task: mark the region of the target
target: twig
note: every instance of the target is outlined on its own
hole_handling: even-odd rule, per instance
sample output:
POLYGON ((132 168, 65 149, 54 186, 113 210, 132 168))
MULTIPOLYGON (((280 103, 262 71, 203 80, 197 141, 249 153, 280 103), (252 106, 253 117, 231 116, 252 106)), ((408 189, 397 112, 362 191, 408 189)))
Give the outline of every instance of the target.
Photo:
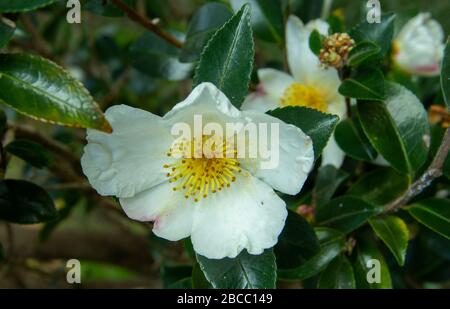
POLYGON ((141 25, 147 29, 151 31, 169 43, 178 48, 180 48, 184 45, 180 41, 171 35, 161 29, 151 21, 138 13, 131 8, 125 3, 121 0, 112 0, 113 3, 119 8, 132 20, 141 25))
POLYGON ((420 178, 412 184, 408 190, 400 197, 389 204, 385 206, 383 214, 394 212, 400 208, 408 203, 411 199, 419 194, 433 182, 433 180, 441 176, 444 163, 450 150, 450 129, 447 129, 444 136, 441 144, 438 150, 434 159, 428 168, 420 178))

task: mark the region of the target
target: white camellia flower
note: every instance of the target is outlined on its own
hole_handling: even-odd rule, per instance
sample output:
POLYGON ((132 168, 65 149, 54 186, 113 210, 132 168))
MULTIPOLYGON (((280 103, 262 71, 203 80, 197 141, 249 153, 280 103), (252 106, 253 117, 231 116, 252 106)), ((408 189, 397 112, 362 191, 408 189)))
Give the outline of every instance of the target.
MULTIPOLYGON (((287 45, 287 57, 291 75, 275 69, 267 68, 258 70, 258 76, 261 84, 256 92, 248 96, 242 107, 243 110, 258 110, 263 112, 277 108, 292 105, 313 108, 328 113, 337 115, 343 120, 346 116, 346 107, 345 98, 337 92, 341 82, 336 68, 324 68, 321 64, 319 59, 309 48, 309 38, 311 33, 315 28, 323 35, 327 35, 329 26, 326 22, 319 20, 311 21, 305 26, 300 19, 294 16, 290 16, 287 23, 286 35, 287 45)), ((344 153, 338 146, 333 135, 322 153, 322 165, 330 164, 339 167, 343 164, 344 153)))
POLYGON ((436 20, 432 19, 430 13, 421 13, 407 22, 403 27, 394 41, 393 46, 393 57, 394 61, 400 69, 414 75, 423 76, 435 76, 440 74, 440 64, 443 56, 443 52, 445 47, 444 42, 444 33, 442 27, 436 20))
MULTIPOLYGON (((210 83, 202 83, 193 90, 186 100, 178 104, 162 118, 146 111, 123 105, 114 106, 108 109, 105 114, 113 129, 112 135, 90 129, 86 132, 88 142, 81 160, 83 170, 92 185, 100 194, 117 196, 123 209, 130 218, 141 221, 154 221, 153 232, 160 237, 175 241, 191 236, 194 251, 206 257, 217 259, 237 256, 244 248, 251 254, 261 254, 264 249, 274 246, 283 228, 287 214, 286 205, 274 190, 293 195, 299 193, 312 167, 314 159, 312 140, 297 127, 285 123, 278 119, 256 111, 240 111, 233 106, 225 95, 210 83), (231 123, 279 124, 279 165, 273 169, 261 169, 261 158, 241 159, 236 156, 211 156, 203 153, 198 157, 173 155, 191 148, 195 140, 178 142, 170 132, 174 124, 185 123, 190 125, 199 113, 204 124, 211 122, 222 124, 231 123)), ((227 152, 229 146, 225 145, 214 150, 227 152)))

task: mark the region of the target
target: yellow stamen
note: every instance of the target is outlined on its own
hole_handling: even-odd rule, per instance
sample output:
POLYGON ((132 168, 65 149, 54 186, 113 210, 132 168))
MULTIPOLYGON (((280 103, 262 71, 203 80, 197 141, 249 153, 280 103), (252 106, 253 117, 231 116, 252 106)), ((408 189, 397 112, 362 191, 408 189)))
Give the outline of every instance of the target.
POLYGON ((285 91, 280 101, 282 106, 303 106, 319 110, 326 113, 327 108, 327 104, 323 96, 319 90, 313 87, 305 85, 298 83, 292 83, 285 91))

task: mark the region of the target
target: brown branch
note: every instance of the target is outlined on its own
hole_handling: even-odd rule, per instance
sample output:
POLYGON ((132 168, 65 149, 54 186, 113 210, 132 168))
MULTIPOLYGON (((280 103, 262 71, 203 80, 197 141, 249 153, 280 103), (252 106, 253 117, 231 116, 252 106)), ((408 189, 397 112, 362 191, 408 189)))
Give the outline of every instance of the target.
POLYGON ((180 49, 184 45, 180 41, 171 35, 161 29, 154 23, 145 17, 136 12, 125 3, 121 0, 112 0, 112 2, 126 14, 129 18, 157 35, 172 45, 180 49))
POLYGON ((383 214, 394 212, 400 208, 408 203, 411 199, 419 194, 433 182, 438 177, 442 176, 442 169, 448 154, 450 150, 450 129, 447 129, 444 136, 441 144, 438 150, 434 159, 428 168, 417 181, 415 181, 405 193, 397 199, 391 203, 385 206, 383 214))

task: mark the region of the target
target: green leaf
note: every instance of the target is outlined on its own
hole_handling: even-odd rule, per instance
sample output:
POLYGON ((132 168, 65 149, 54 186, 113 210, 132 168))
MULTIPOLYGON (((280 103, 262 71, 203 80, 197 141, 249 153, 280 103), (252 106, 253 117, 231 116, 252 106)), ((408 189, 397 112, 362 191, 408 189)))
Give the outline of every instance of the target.
POLYGON ((353 74, 350 78, 344 80, 339 87, 339 93, 346 97, 355 98, 361 100, 366 100, 383 101, 385 97, 385 85, 383 73, 378 69, 366 68, 362 68, 362 69, 353 74))
POLYGON ((313 191, 313 202, 319 209, 327 203, 328 203, 340 185, 347 179, 349 175, 345 171, 338 169, 332 165, 327 165, 319 168, 313 191))
POLYGON ((320 156, 322 152, 333 132, 339 120, 339 116, 328 114, 326 114, 314 109, 298 106, 289 106, 282 108, 278 108, 266 113, 280 119, 285 122, 296 126, 299 128, 312 139, 313 143, 314 153, 316 159, 320 156))
POLYGON ((450 40, 448 40, 444 51, 444 56, 442 61, 441 70, 441 85, 444 97, 444 98, 447 108, 450 106, 450 40))
POLYGON ((391 83, 386 83, 387 87, 387 98, 385 102, 377 102, 359 101, 357 107, 362 126, 367 136, 376 150, 390 163, 392 167, 403 173, 412 174, 420 168, 426 162, 428 151, 428 142, 430 138, 430 130, 428 122, 427 114, 422 104, 415 95, 405 88, 397 84, 391 83))
POLYGON ((249 3, 251 6, 252 13, 251 20, 252 27, 255 35, 263 40, 280 44, 283 42, 284 34, 284 25, 283 14, 280 1, 254 0, 230 0, 230 3, 236 13, 244 4, 249 3))
POLYGON ((261 255, 250 255, 245 249, 235 258, 225 258, 220 260, 207 258, 197 254, 197 260, 206 278, 214 288, 227 289, 246 289, 275 288, 276 276, 276 271, 275 256, 272 249, 264 251, 261 255))
POLYGON ((248 88, 253 65, 254 49, 252 34, 252 30, 250 24, 250 5, 245 5, 242 9, 231 18, 223 27, 219 29, 209 41, 203 52, 196 70, 194 78, 194 87, 202 82, 210 82, 216 85, 230 100, 232 104, 239 108, 248 92, 248 88))
POLYGON ((163 287, 166 288, 181 280, 191 276, 193 269, 191 266, 179 265, 181 266, 172 266, 164 265, 161 269, 161 276, 163 283, 163 287))
POLYGON ((208 41, 218 28, 222 27, 225 22, 230 19, 232 15, 227 6, 221 3, 214 2, 212 3, 208 3, 200 7, 190 22, 185 43, 184 42, 180 56, 180 61, 185 62, 190 62, 197 61, 200 57, 201 53, 208 41))
POLYGON ((311 50, 315 55, 319 55, 322 48, 323 37, 322 36, 315 28, 311 33, 309 39, 309 46, 311 50))
POLYGON ((350 196, 343 196, 332 200, 326 205, 319 210, 317 212, 316 218, 318 225, 331 227, 346 233, 348 233, 354 230, 366 222, 370 218, 375 215, 378 211, 374 206, 358 198, 350 196))
POLYGON ((393 169, 385 167, 377 169, 364 175, 350 188, 346 194, 347 195, 358 197, 372 204, 380 206, 385 205, 399 197, 407 190, 412 180, 407 175, 400 173, 393 169))
POLYGON ((339 122, 336 128, 334 137, 337 143, 342 150, 350 157, 354 159, 359 160, 371 162, 375 159, 377 155, 376 150, 372 147, 361 126, 359 119, 356 116, 351 118, 345 119, 339 122))
POLYGON ((111 132, 111 128, 105 117, 89 93, 82 84, 57 65, 41 57, 25 54, 0 54, 0 101, 21 113, 41 121, 77 127, 93 128, 107 132, 111 132))
POLYGON ((403 220, 395 216, 388 216, 381 218, 374 218, 369 220, 370 225, 378 237, 383 241, 393 254, 397 261, 400 266, 404 265, 407 247, 408 246, 409 234, 408 228, 403 220))
POLYGON ((185 278, 175 282, 167 287, 169 289, 181 289, 183 290, 188 289, 192 289, 192 278, 190 277, 186 277, 188 278, 185 278))
POLYGON ((274 249, 276 255, 277 269, 288 269, 297 267, 316 254, 317 254, 320 248, 319 242, 312 227, 304 218, 293 211, 289 210, 284 229, 279 237, 278 242, 274 249))
POLYGON ((31 224, 48 221, 55 219, 57 215, 57 212, 54 206, 53 201, 44 189, 32 183, 26 181, 9 179, 7 180, 0 181, 0 220, 4 220, 12 223, 27 224, 31 224))
POLYGON ((416 203, 407 208, 410 214, 418 221, 432 230, 436 232, 449 239, 450 239, 450 200, 447 199, 431 198, 416 203))
MULTIPOLYGON (((101 0, 87 0, 86 3, 82 3, 81 9, 82 8, 99 15, 110 17, 119 17, 124 16, 124 14, 122 10, 112 3, 108 3, 107 1, 101 0)), ((136 0, 124 0, 125 3, 131 7, 134 7, 136 0)))
POLYGON ((0 16, 0 49, 4 47, 9 41, 12 37, 15 31, 16 27, 15 23, 10 20, 0 16))
POLYGON ((33 10, 49 5, 58 1, 59 0, 4 0, 0 0, 0 13, 5 13, 24 12, 33 10))
POLYGON ((375 246, 373 240, 363 240, 358 239, 357 244, 357 252, 356 259, 353 266, 354 266, 356 283, 357 288, 368 289, 392 289, 392 282, 390 272, 387 264, 383 256, 375 246), (369 278, 373 279, 372 272, 377 270, 371 262, 378 261, 379 263, 379 278, 374 279, 380 279, 378 283, 373 281, 369 283, 367 279, 369 278))
POLYGON ((14 140, 5 147, 5 151, 22 159, 37 168, 42 168, 50 166, 52 162, 52 158, 50 153, 41 145, 35 142, 27 140, 14 140))
POLYGON ((180 50, 176 47, 170 44, 152 32, 146 32, 131 45, 129 51, 129 57, 132 65, 139 71, 151 77, 165 79, 173 81, 183 80, 189 76, 193 65, 189 63, 181 63, 178 59, 180 55, 180 50))
POLYGON ((359 24, 350 31, 350 36, 358 43, 365 41, 368 41, 377 44, 380 48, 380 56, 383 57, 386 55, 390 48, 394 33, 394 23, 396 16, 392 13, 391 13, 381 15, 381 23, 376 23, 370 24, 365 20, 359 24))
POLYGON ((371 61, 373 59, 379 54, 381 50, 380 47, 372 42, 368 41, 362 41, 353 48, 349 54, 348 62, 350 66, 351 66, 355 67, 371 61))
POLYGON ((331 262, 328 266, 322 273, 319 280, 318 284, 318 288, 323 289, 354 289, 356 285, 354 276, 353 267, 345 256, 340 255, 331 262))
POLYGON ((211 285, 205 277, 198 263, 195 263, 195 264, 192 271, 192 288, 197 289, 209 289, 213 287, 211 285))
POLYGON ((319 273, 326 268, 326 267, 334 258, 340 254, 344 246, 344 236, 341 232, 327 228, 316 228, 315 230, 320 242, 321 248, 319 252, 300 266, 292 269, 282 269, 278 270, 278 277, 287 280, 305 279, 309 278, 319 273))

